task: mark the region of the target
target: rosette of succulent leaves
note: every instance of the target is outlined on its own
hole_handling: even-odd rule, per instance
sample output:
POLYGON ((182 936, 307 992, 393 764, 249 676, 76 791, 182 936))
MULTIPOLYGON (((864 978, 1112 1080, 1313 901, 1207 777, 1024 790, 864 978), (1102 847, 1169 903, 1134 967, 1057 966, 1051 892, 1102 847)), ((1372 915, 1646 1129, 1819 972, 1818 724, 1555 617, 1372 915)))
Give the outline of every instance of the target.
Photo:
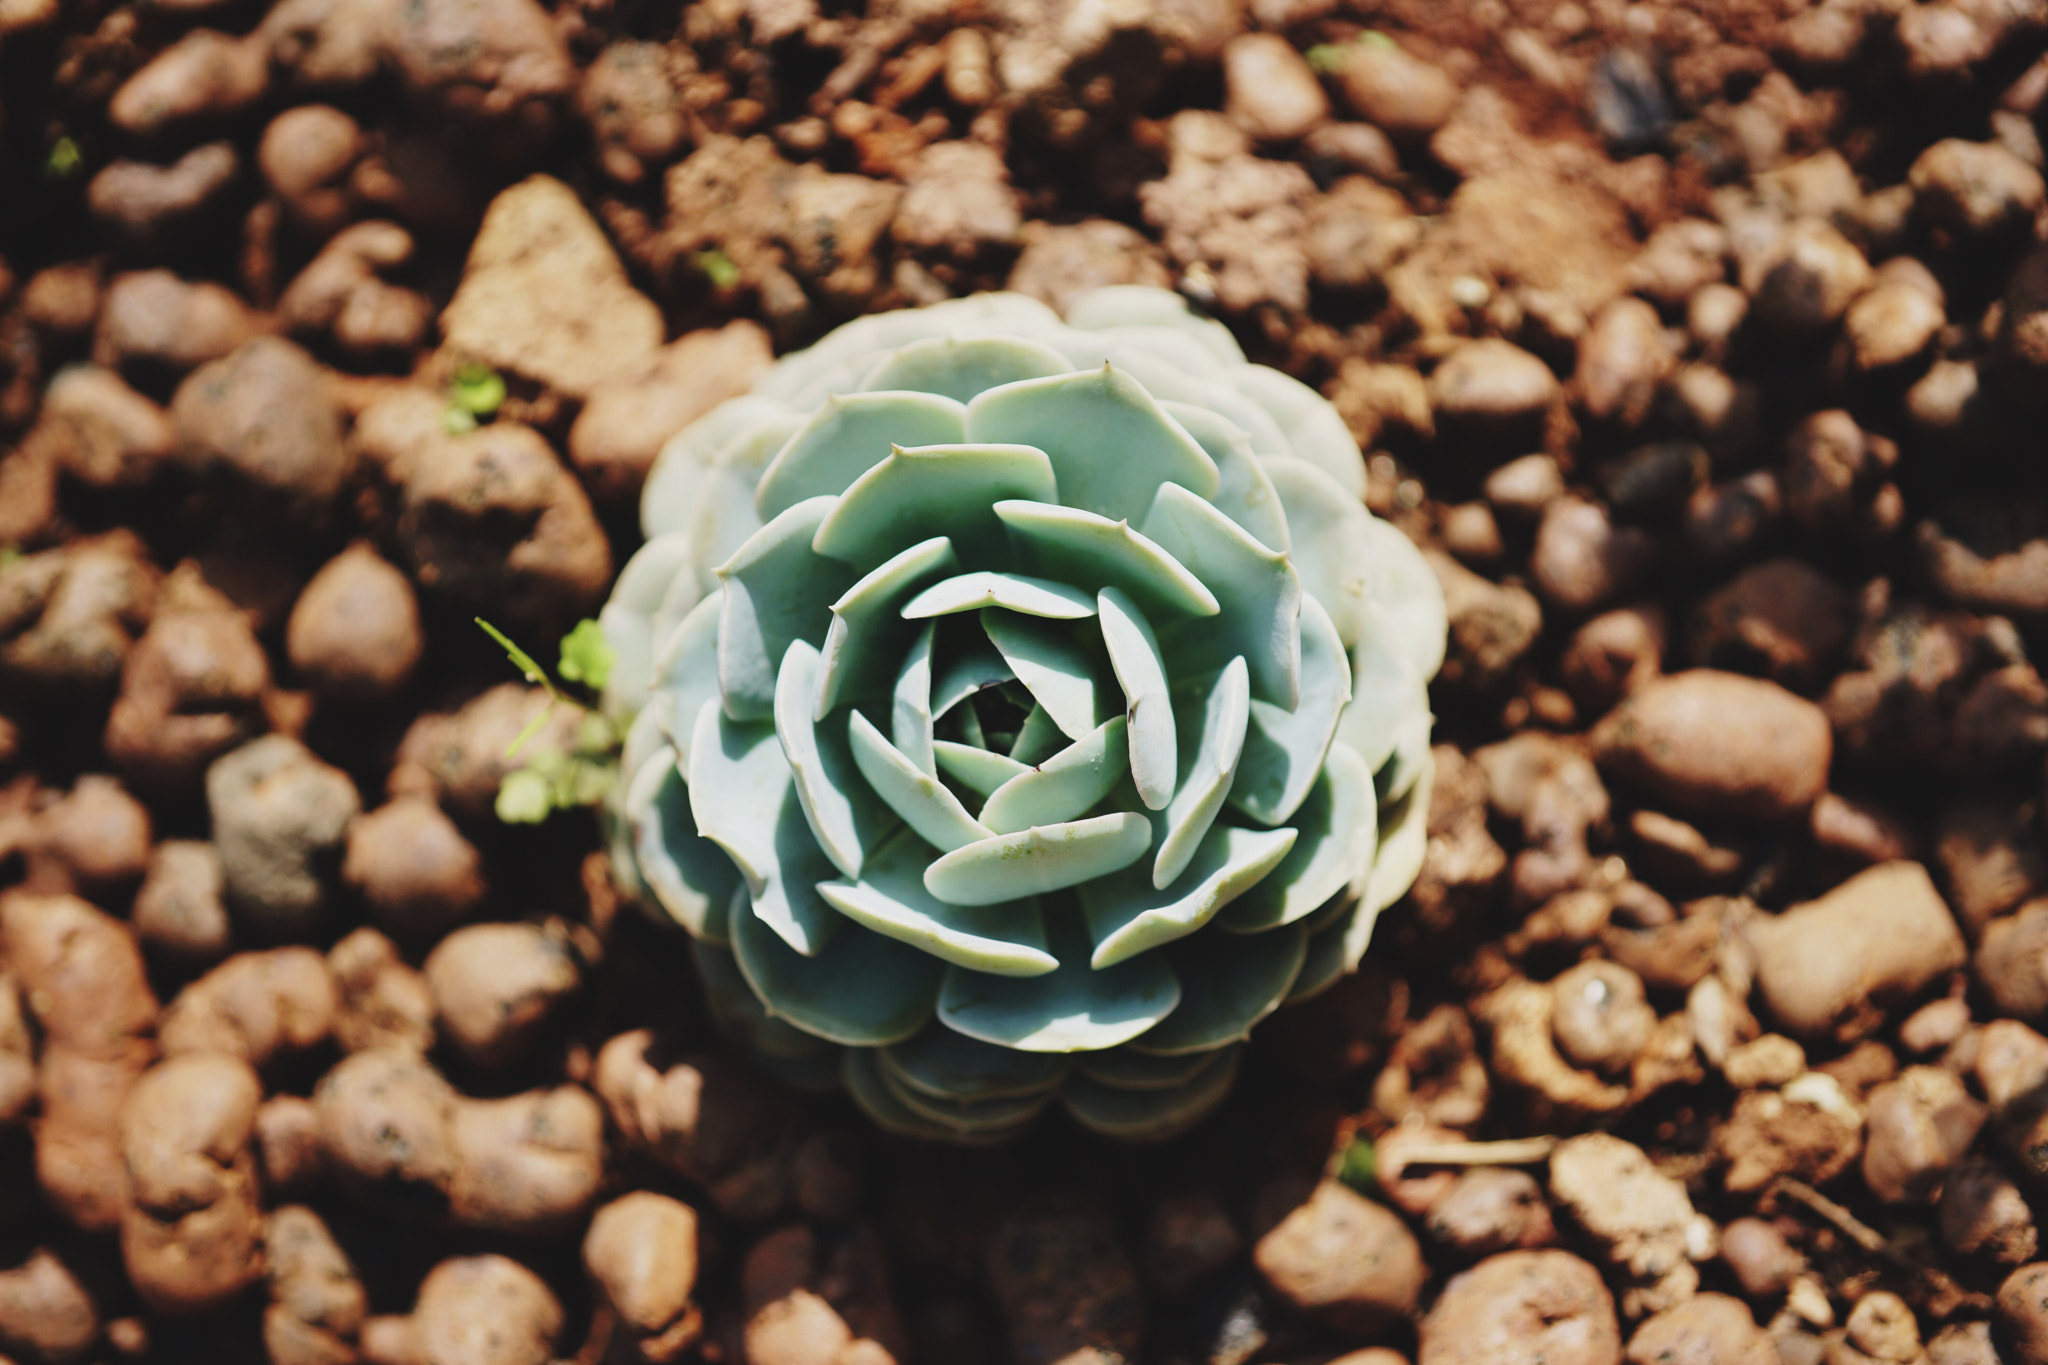
POLYGON ((997 293, 855 320, 778 363, 752 393, 719 406, 668 443, 644 487, 644 543, 599 617, 615 655, 604 702, 626 737, 609 819, 613 863, 626 889, 687 931, 713 1013, 773 1070, 797 1085, 843 1085, 882 1128, 919 1137, 989 1143, 1013 1136, 1056 1099, 1088 1128, 1131 1139, 1162 1139, 1193 1125, 1229 1091, 1249 1029, 1276 1007, 1318 993, 1359 963, 1379 912, 1411 884, 1423 857, 1431 775, 1428 683, 1444 656, 1445 604, 1426 562, 1401 533, 1366 511, 1361 451, 1330 404, 1301 382, 1247 360, 1228 331, 1163 290, 1118 286, 1084 295, 1064 319, 1031 298, 997 293))

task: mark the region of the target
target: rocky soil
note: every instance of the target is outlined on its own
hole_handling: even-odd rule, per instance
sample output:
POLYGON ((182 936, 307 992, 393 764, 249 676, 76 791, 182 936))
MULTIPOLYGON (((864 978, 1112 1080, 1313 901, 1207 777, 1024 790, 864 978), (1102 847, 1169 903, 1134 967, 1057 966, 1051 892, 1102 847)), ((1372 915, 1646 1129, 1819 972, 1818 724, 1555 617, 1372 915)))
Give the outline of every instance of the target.
MULTIPOLYGON (((2048 218, 2045 0, 1176 0, 1160 3, 747 0, 0 0, 0 1357, 7 1361, 438 1365, 702 1361, 775 1365, 1516 1365, 2048 1363, 2048 825, 2048 687, 2032 660, 2048 649, 2048 218), (1352 981, 1264 1025, 1226 1110, 1163 1148, 1113 1148, 1051 1118, 1011 1149, 940 1152, 875 1134, 841 1098, 791 1095, 752 1072, 711 1030, 681 938, 619 903, 585 811, 508 827, 493 814, 510 741, 548 707, 469 621, 482 613, 546 659, 636 545, 636 492, 668 436, 846 317, 1005 285, 1054 303, 1115 281, 1173 285, 1336 403, 1366 452, 1370 504, 1426 548, 1451 606, 1428 862, 1352 981)), ((603 750, 554 707, 534 752, 603 750)))

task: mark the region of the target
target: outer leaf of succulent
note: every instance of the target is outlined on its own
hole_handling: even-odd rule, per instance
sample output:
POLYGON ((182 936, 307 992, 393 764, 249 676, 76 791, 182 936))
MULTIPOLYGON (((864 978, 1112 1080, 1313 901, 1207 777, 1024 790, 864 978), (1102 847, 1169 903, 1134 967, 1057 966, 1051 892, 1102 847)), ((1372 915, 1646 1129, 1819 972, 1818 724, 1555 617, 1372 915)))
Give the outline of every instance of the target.
POLYGON ((1129 1139, 1161 1139, 1194 1123, 1227 1093, 1249 1028, 1278 1005, 1312 995, 1358 964, 1378 913, 1410 884, 1422 859, 1430 773, 1427 682, 1443 658, 1445 611, 1433 577, 1407 540, 1364 510, 1361 454, 1339 418, 1312 389, 1245 360, 1227 331, 1163 291, 1115 287, 1084 296, 1065 321, 1029 298, 996 294, 855 321, 779 364, 753 393, 714 410, 668 444, 647 483, 642 516, 646 538, 600 618, 615 655, 605 699, 627 734, 611 827, 620 879, 688 931, 720 1019, 793 1082, 844 1084, 882 1127, 929 1138, 988 1143, 1013 1135, 1056 1098, 1087 1126, 1129 1139))

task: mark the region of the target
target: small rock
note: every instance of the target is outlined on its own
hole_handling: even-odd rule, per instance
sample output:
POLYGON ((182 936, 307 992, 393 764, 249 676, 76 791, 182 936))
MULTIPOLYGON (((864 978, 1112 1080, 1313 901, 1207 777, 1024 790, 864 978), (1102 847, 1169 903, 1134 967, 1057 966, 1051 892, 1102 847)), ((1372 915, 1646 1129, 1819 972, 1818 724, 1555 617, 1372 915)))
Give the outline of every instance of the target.
POLYGON ((294 227, 316 240, 327 237, 344 225, 357 206, 348 174, 364 153, 364 134, 354 119, 339 109, 323 104, 306 104, 281 111, 266 127, 257 148, 257 162, 266 182, 284 207, 286 217, 294 227))
POLYGON ((1635 1285, 1624 1294, 1623 1312, 1629 1316, 1665 1311, 1693 1296, 1700 1279, 1692 1262, 1713 1254, 1713 1226, 1695 1213, 1682 1183, 1656 1170, 1642 1150, 1612 1135, 1593 1133, 1568 1139, 1555 1149, 1550 1160, 1550 1193, 1588 1234, 1604 1247, 1610 1261, 1635 1285))
POLYGON ((2033 1258, 2038 1248, 2038 1228, 2030 1206, 2017 1184, 1991 1159, 1980 1157, 1966 1159, 1946 1174, 1937 1206, 1937 1225, 1942 1243, 1954 1255, 1984 1256, 2002 1265, 2019 1265, 2033 1258))
POLYGON ((87 187, 86 204, 100 228, 134 248, 159 249, 166 240, 183 240, 194 221, 216 208, 216 201, 235 179, 240 163, 233 143, 218 140, 192 149, 169 165, 123 159, 109 163, 93 176, 87 187))
POLYGON ((526 1054, 558 1009, 581 986, 581 972, 565 939, 534 924, 477 924, 455 930, 437 945, 423 965, 443 1036, 472 1064, 489 1068, 502 1066, 526 1054))
MULTIPOLYGON (((1308 209, 1305 243, 1310 271, 1318 282, 1333 289, 1364 289, 1376 283, 1420 238, 1423 226, 1400 195, 1365 177, 1353 175, 1340 180, 1308 209)), ((1375 372, 1389 368, 1364 361, 1357 362, 1375 372)), ((1340 412, 1352 405, 1340 404, 1340 412)), ((1422 425, 1410 420, 1410 428, 1422 425)))
POLYGON ((294 606, 286 630, 287 651, 293 665, 321 695, 349 701, 378 700, 392 695, 408 681, 424 650, 417 601, 406 578, 368 546, 358 543, 328 562, 303 588, 294 606))
POLYGON ((1474 1167, 1463 1172, 1441 1198, 1432 1203, 1424 1227, 1433 1240, 1459 1256, 1477 1259, 1507 1251, 1532 1249, 1552 1244, 1558 1235, 1540 1185, 1526 1172, 1506 1167, 1474 1167))
POLYGON ((964 262, 991 248, 1000 249, 1015 242, 1022 224, 1021 198, 1010 183, 1007 167, 999 151, 974 141, 935 142, 924 148, 908 171, 905 188, 890 226, 891 236, 904 246, 947 253, 964 262))
POLYGON ((1097 218, 1069 225, 1055 225, 1033 218, 1020 232, 1024 245, 1005 287, 1039 299, 1063 314, 1076 297, 1092 289, 1128 283, 1170 288, 1172 279, 1159 246, 1128 225, 1113 220, 1097 218))
POLYGON ((1601 54, 1586 82, 1586 103, 1592 122, 1617 156, 1650 149, 1663 136, 1676 116, 1653 60, 1635 47, 1617 46, 1601 54))
POLYGON ((1720 1257, 1733 1273, 1744 1292, 1754 1299, 1769 1300, 1783 1294, 1790 1284, 1806 1270, 1806 1262, 1774 1224, 1755 1217, 1734 1219, 1721 1230, 1720 1257))
POLYGON ((1976 143, 1949 137, 1930 146, 1914 161, 1908 175, 1918 211, 1934 225, 1966 237, 1985 238, 2025 231, 2048 200, 2042 173, 1997 143, 1976 143))
POLYGON ((59 467, 81 482, 96 488, 133 488, 149 483, 177 453, 177 431, 169 415, 154 401, 133 390, 115 371, 95 365, 76 365, 57 372, 44 392, 39 431, 51 431, 59 467))
POLYGON ((326 1175, 326 1156, 317 1110, 309 1098, 281 1093, 266 1099, 257 1111, 254 1142, 265 1190, 272 1195, 307 1190, 326 1175))
POLYGON ((258 337, 194 371, 180 386, 170 408, 187 458, 201 465, 221 464, 259 487, 314 501, 333 498, 352 469, 353 458, 343 439, 341 416, 313 359, 295 344, 273 337, 258 337))
POLYGON ((1861 1148, 1860 1124, 1833 1107, 1825 1107, 1782 1091, 1752 1090, 1739 1093, 1727 1122, 1716 1132, 1717 1152, 1727 1164, 1723 1184, 1731 1193, 1742 1194, 1763 1189, 1780 1176, 1789 1176, 1819 1186, 1841 1174, 1853 1163, 1861 1148))
POLYGON ((1439 419, 1490 427, 1518 425, 1540 416, 1555 401, 1561 387, 1552 371, 1539 358, 1497 337, 1461 342, 1429 375, 1430 398, 1439 419))
POLYGON ((630 371, 596 384, 568 434, 569 457, 600 500, 620 503, 637 497, 649 469, 667 441, 714 406, 748 391, 774 358, 766 331, 750 320, 737 319, 719 328, 692 331, 660 349, 630 371))
POLYGON ((2000 1360, 2016 1365, 2044 1365, 2048 1360, 2048 1262, 2024 1265, 2006 1278, 1997 1291, 1992 1329, 2000 1360))
POLYGON ((1816 849, 1850 868, 1917 857, 1919 843, 1912 827, 1893 813, 1870 802, 1829 792, 1823 795, 1812 808, 1810 826, 1816 849))
POLYGON ((600 164, 608 175, 626 185, 640 182, 650 169, 670 160, 687 140, 689 129, 679 94, 667 70, 668 50, 660 43, 617 41, 608 45, 586 69, 576 91, 576 108, 590 126, 600 164))
POLYGON ((611 245, 572 190, 551 177, 536 175, 502 192, 490 206, 472 244, 463 279, 440 321, 446 346, 457 354, 532 379, 564 394, 583 399, 609 379, 630 368, 662 344, 663 326, 659 310, 632 286, 611 245))
POLYGON ((1748 315, 1749 303, 1747 297, 1737 286, 1716 281, 1699 286, 1686 301, 1686 323, 1688 332, 1706 357, 1719 363, 1748 315))
POLYGON ((462 603, 484 606, 505 620, 531 620, 590 608, 602 594, 613 573, 610 550, 587 493, 536 429, 501 419, 466 433, 450 434, 442 428, 443 400, 425 389, 410 385, 397 387, 358 415, 355 441, 400 491, 396 531, 417 582, 428 591, 462 603))
POLYGON ((1976 977, 2000 1013, 2039 1024, 2048 1018, 2048 898, 2027 901, 2014 914, 1996 919, 1984 926, 1973 964, 1976 977))
POLYGON ((1595 315, 1578 346, 1577 366, 1573 380, 1581 409, 1592 419, 1630 429, 1639 424, 1648 413, 1660 385, 1678 361, 1666 343, 1664 326, 1654 307, 1644 300, 1627 297, 1609 303, 1595 315))
POLYGON ((1809 529, 1818 530, 1850 523, 1862 515, 1877 485, 1897 463, 1900 454, 1894 442, 1862 430, 1845 410, 1831 409, 1813 413, 1794 425, 1785 438, 1782 484, 1786 508, 1793 518, 1809 529))
POLYGON ((1742 553, 1782 518, 1783 498, 1778 477, 1770 470, 1761 470, 1697 491, 1689 501, 1680 522, 1680 538, 1693 557, 1709 563, 1725 561, 1742 553))
POLYGON ((207 771, 206 788, 227 905, 266 938, 289 939, 308 934, 323 917, 329 902, 328 884, 338 867, 348 826, 360 810, 359 797, 347 775, 326 764, 295 740, 276 734, 249 743, 218 760, 207 771))
POLYGON ((1543 626, 1541 608, 1533 595, 1517 585, 1498 585, 1474 573, 1440 551, 1424 551, 1444 594, 1449 620, 1449 649, 1440 677, 1445 684, 1480 691, 1491 690, 1506 681, 1515 666, 1534 643, 1543 626))
MULTIPOLYGON (((1628 267, 1628 281, 1634 290, 1667 310, 1693 306, 1692 301, 1708 286, 1718 286, 1741 299, 1740 293, 1724 285, 1730 236, 1720 224, 1701 218, 1683 218, 1657 227, 1628 267)), ((1705 341, 1694 331, 1695 340, 1705 341)))
POLYGON ((1334 1180, 1325 1180, 1254 1247, 1253 1262, 1282 1301, 1346 1333, 1375 1333, 1413 1310, 1428 1271, 1415 1240, 1397 1216, 1334 1180))
POLYGON ((1851 595, 1801 560, 1776 558, 1753 566, 1699 603, 1688 631, 1688 653, 1694 665, 1759 673, 1788 688, 1805 691, 1819 684, 1846 642, 1852 614, 1851 595))
POLYGON ((1862 1169, 1866 1185, 1879 1198, 1889 1203, 1930 1203, 1949 1169, 1966 1154, 1987 1116, 1984 1105, 1969 1095, 1953 1072, 1936 1067, 1909 1067, 1895 1079, 1876 1086, 1866 1098, 1867 1130, 1862 1169))
POLYGON ((150 137, 205 116, 220 117, 236 114, 263 99, 269 85, 268 43, 257 35, 235 37, 202 27, 189 32, 160 51, 116 89, 107 103, 107 117, 116 127, 129 134, 150 137))
POLYGON ((1638 784, 1686 811, 1780 821, 1805 812, 1825 789, 1833 742, 1827 719, 1818 707, 1768 682, 1700 668, 1653 681, 1630 696, 1598 725, 1591 736, 1596 759, 1608 775, 1638 784))
POLYGON ((1537 520, 1549 505, 1565 492, 1565 481, 1556 459, 1548 454, 1530 454, 1510 461, 1493 470, 1486 479, 1482 489, 1487 500, 1503 517, 1526 522, 1537 520))
POLYGON ((1967 800, 1946 808, 1937 820, 1935 852, 1951 902, 1961 922, 1976 935, 1995 917, 2048 890, 2048 861, 2044 859, 2034 804, 1967 800))
POLYGON ((1640 809, 1629 814, 1629 829, 1636 843, 1636 866, 1654 882, 1673 882, 1689 888, 1725 886, 1739 875, 1747 861, 1744 849, 1738 845, 1716 840, 1694 825, 1656 811, 1640 809))
POLYGON ((1637 447, 1598 469, 1596 476, 1609 508, 1620 518, 1640 522, 1665 523, 1675 518, 1704 483, 1712 465, 1707 451, 1696 443, 1684 440, 1657 441, 1637 447))
POLYGON ((1384 182, 1394 180, 1400 173, 1398 152, 1385 133, 1370 124, 1351 122, 1328 122, 1315 127, 1301 140, 1301 154, 1320 179, 1335 179, 1348 174, 1366 175, 1384 182))
POLYGON ((339 992, 333 1035, 344 1053, 357 1053, 380 1049, 424 1054, 435 1038, 434 999, 423 974, 403 961, 391 939, 365 926, 346 935, 328 952, 328 966, 339 992))
POLYGON ((1439 526, 1446 548, 1460 561, 1468 565, 1494 565, 1506 556, 1506 546, 1492 510, 1486 502, 1473 501, 1443 508, 1439 518, 1439 526))
POLYGON ((1706 1293, 1647 1318, 1630 1338, 1624 1358, 1628 1365, 1779 1365, 1780 1358, 1770 1335, 1758 1326, 1747 1305, 1724 1294, 1706 1293))
POLYGON ((1744 268, 1744 284, 1750 295, 1752 314, 1767 328, 1789 337, 1809 336, 1838 321, 1871 281, 1873 271, 1860 251, 1835 228, 1816 218, 1802 218, 1787 226, 1773 247, 1744 268))
POLYGON ((1732 1088, 1743 1090, 1765 1087, 1778 1088, 1788 1084, 1807 1070, 1805 1050, 1795 1041, 1782 1035, 1766 1034, 1739 1045, 1731 1050, 1722 1065, 1723 1075, 1732 1088))
POLYGON ((1349 45, 1336 76, 1347 102, 1358 115, 1396 139, 1420 139, 1436 131, 1448 121, 1459 94, 1456 82, 1439 67, 1409 54, 1393 42, 1363 40, 1349 45))
POLYGON ((169 839, 155 847, 131 913, 131 924, 146 947, 184 968, 208 964, 226 955, 232 947, 232 927, 223 896, 223 876, 218 856, 212 843, 169 839))
POLYGON ((1768 1006, 1794 1037, 1850 1040, 1868 1033, 1882 1018, 1881 1010, 1962 965, 1966 948, 1954 921, 1921 864, 1903 861, 1884 864, 1862 872, 1815 901, 1754 922, 1748 932, 1758 954, 1757 983, 1768 1006))
POLYGON ((1656 1022, 1656 1012, 1647 1004, 1641 977, 1617 963, 1595 959, 1579 963, 1558 976, 1550 985, 1554 997, 1553 1028, 1560 1051, 1574 1066, 1604 1072, 1625 1071, 1646 1046, 1656 1022))
POLYGON ((1971 1026, 1971 1016, 1968 1002, 1955 996, 1929 1002, 1913 1012, 1899 1027, 1898 1035, 1901 1048, 1909 1053, 1921 1054, 1938 1053, 1952 1046, 1968 1032, 1971 1026))
POLYGON ((1857 1299, 1845 1325, 1848 1343, 1865 1356, 1880 1361, 1912 1361, 1922 1358, 1920 1334, 1914 1311, 1897 1295, 1885 1290, 1874 1290, 1857 1299))
POLYGON ((1544 512, 1530 560, 1530 571, 1546 601, 1569 612, 1582 612, 1594 609, 1627 592, 1655 554, 1655 541, 1641 528, 1615 526, 1601 505, 1567 495, 1552 502, 1544 512))
POLYGON ((119 274, 109 283, 99 315, 92 353, 94 363, 119 370, 146 369, 177 374, 231 354, 257 331, 256 319, 236 295, 211 281, 188 282, 164 269, 119 274))
POLYGON ((1978 1321, 1952 1323, 1942 1328, 1927 1345, 1928 1365, 1999 1365, 1999 1359, 1992 1341, 1991 1324, 1983 1319, 1978 1321))
MULTIPOLYGON (((489 815, 503 777, 519 763, 505 756, 514 742, 550 705, 550 697, 541 689, 507 681, 477 695, 452 714, 425 713, 416 718, 401 741, 389 784, 394 797, 420 794, 440 801, 459 816, 475 818, 489 815)), ((541 751, 550 746, 567 753, 576 722, 570 708, 554 708, 552 718, 527 742, 541 751)), ((449 885, 460 887, 464 879, 457 875, 449 885)))
POLYGON ((1844 333, 1855 368, 1866 373, 1904 364, 1925 353, 1946 322, 1943 292, 1931 276, 1920 280, 1926 269, 1911 257, 1901 257, 1879 268, 1874 287, 1855 301, 1844 316, 1844 333), (1901 263, 1918 269, 1912 274, 1897 268, 1901 263))
POLYGON ((600 1208, 592 1219, 581 1248, 584 1266, 609 1305, 640 1346, 643 1357, 656 1360, 673 1358, 694 1342, 701 1331, 702 1316, 691 1298, 698 1271, 698 1232, 696 1215, 686 1204, 664 1195, 645 1190, 629 1193, 600 1208))
POLYGON ((261 1069, 286 1056, 304 1053, 329 1039, 336 1008, 335 985, 320 954, 307 947, 291 947, 267 951, 238 953, 185 988, 163 1011, 157 1030, 165 1056, 206 1053, 230 1056, 261 1069))
POLYGON ((101 1333, 100 1314, 90 1293, 70 1265, 49 1249, 37 1248, 22 1261, 0 1272, 0 1342, 24 1361, 56 1365, 89 1357, 101 1333))
POLYGON ((1514 859, 1510 881, 1519 904, 1534 906, 1584 881, 1592 866, 1587 844, 1588 831, 1607 822, 1611 801, 1592 764, 1574 744, 1537 731, 1526 731, 1474 752, 1472 757, 1484 774, 1490 803, 1498 816, 1520 822, 1526 846, 1514 859))
POLYGON ((1039 1201, 1008 1216, 997 1226, 986 1247, 986 1274, 1008 1323, 1011 1353, 1018 1360, 1111 1362, 1136 1358, 1143 1327, 1143 1297, 1135 1269, 1121 1247, 1111 1221, 1097 1208, 1057 1200, 1039 1201))
POLYGON ((424 940, 438 937, 473 914, 487 894, 480 854, 433 801, 417 796, 402 796, 356 820, 351 826, 341 873, 343 881, 355 889, 379 924, 394 935, 424 940))
POLYGON ((1667 619, 1662 607, 1653 604, 1614 609, 1592 618, 1575 631, 1558 665, 1564 685, 1586 714, 1599 715, 1660 676, 1668 637, 1667 619))
POLYGON ((1249 135, 1260 141, 1289 141, 1302 136, 1329 117, 1329 104, 1320 83, 1301 53, 1282 36, 1272 33, 1244 33, 1232 39, 1224 48, 1225 113, 1249 135))
POLYGON ((1504 1252, 1451 1279, 1421 1326, 1417 1365, 1513 1365, 1541 1358, 1548 1365, 1619 1365, 1623 1348, 1611 1295, 1592 1266, 1565 1251, 1537 1250, 1504 1252))

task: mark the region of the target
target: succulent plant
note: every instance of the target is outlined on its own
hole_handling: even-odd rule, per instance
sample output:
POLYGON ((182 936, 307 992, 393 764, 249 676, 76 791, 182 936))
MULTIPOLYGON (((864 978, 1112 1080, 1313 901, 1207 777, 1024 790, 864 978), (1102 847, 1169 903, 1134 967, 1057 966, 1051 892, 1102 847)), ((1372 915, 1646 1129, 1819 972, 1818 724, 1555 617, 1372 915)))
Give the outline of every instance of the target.
POLYGON ((1330 405, 1299 381, 1246 361, 1228 331, 1165 291, 1120 286, 1084 295, 1066 318, 1021 295, 986 295, 847 323, 672 439, 648 477, 641 514, 647 542, 626 567, 600 619, 617 658, 605 694, 627 736, 611 815, 613 858, 622 884, 688 931, 713 1012, 778 1072, 798 1084, 842 1084, 883 1128, 918 1136, 984 1143, 1012 1136, 1057 1097, 1085 1126, 1130 1139, 1161 1139, 1193 1124, 1225 1096, 1250 1027, 1281 1004, 1312 996, 1358 964, 1379 912, 1409 886, 1422 859, 1430 777, 1428 682, 1444 653, 1445 608, 1433 575, 1403 535, 1366 512, 1361 452, 1330 405))

